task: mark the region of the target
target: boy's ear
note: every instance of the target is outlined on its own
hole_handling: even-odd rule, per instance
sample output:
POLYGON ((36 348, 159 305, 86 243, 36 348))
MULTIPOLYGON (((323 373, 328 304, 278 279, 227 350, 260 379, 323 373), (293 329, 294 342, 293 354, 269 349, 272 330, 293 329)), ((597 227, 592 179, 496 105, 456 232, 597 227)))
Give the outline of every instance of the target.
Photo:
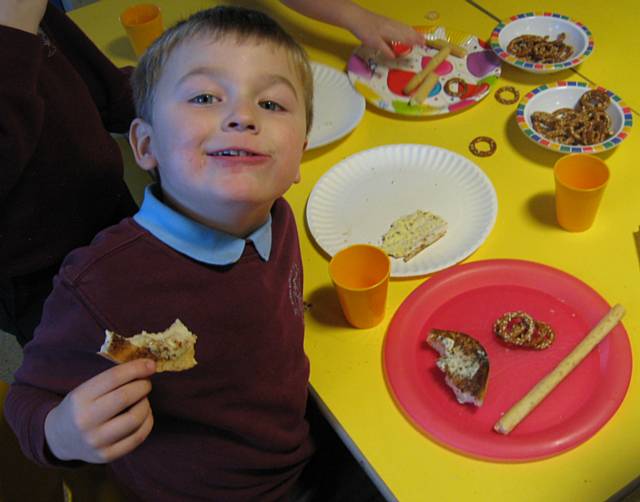
POLYGON ((151 142, 152 128, 149 123, 140 118, 135 118, 131 124, 129 132, 129 141, 135 158, 138 165, 143 169, 149 171, 157 167, 158 163, 151 149, 151 142))
MULTIPOLYGON (((293 183, 298 184, 301 180, 301 170, 300 165, 299 163, 297 172, 295 177, 293 183)), ((304 143, 303 146, 302 152, 304 153, 306 150, 308 143, 308 138, 306 138, 304 143)))

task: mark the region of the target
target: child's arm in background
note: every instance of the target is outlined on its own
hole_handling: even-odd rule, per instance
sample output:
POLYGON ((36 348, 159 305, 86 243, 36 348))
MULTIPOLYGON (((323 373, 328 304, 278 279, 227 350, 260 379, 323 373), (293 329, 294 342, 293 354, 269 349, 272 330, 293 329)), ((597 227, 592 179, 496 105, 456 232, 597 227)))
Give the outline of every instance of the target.
POLYGON ((55 8, 50 7, 45 18, 47 29, 56 40, 57 47, 73 66, 76 71, 87 87, 99 112, 106 130, 115 133, 126 133, 132 120, 135 116, 130 80, 133 67, 118 68, 110 60, 74 22, 64 13, 55 8))
POLYGON ((42 55, 42 44, 36 34, 47 4, 47 0, 3 0, 0 4, 0 64, 2 68, 0 75, 0 166, 0 204, 18 181, 23 170, 32 157, 40 138, 45 109, 43 101, 37 92, 37 86, 42 55))
POLYGON ((366 46, 379 51, 384 55, 390 58, 396 57, 390 47, 390 42, 394 41, 403 43, 411 46, 423 43, 424 37, 408 25, 370 11, 356 4, 350 0, 325 0, 321 1, 309 0, 281 0, 282 3, 306 16, 347 29, 360 40, 366 46))
POLYGON ((44 425, 46 441, 51 453, 59 460, 81 460, 92 463, 105 463, 110 462, 128 453, 137 447, 149 434, 153 425, 153 417, 147 396, 151 389, 151 382, 146 378, 155 372, 155 362, 148 360, 135 360, 106 370, 81 385, 69 393, 62 402, 48 413, 44 425))

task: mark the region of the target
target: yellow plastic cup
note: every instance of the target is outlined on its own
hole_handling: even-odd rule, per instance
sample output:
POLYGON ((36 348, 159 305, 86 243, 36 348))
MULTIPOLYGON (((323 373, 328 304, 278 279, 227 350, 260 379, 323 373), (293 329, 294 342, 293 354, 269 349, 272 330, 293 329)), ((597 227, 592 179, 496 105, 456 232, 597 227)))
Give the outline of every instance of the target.
POLYGON ((151 43, 163 33, 163 25, 161 12, 158 6, 151 4, 138 4, 130 7, 123 11, 120 16, 120 21, 126 32, 133 47, 136 56, 140 57, 151 43))
POLYGON ((366 244, 358 244, 347 247, 335 254, 329 264, 329 273, 336 290, 339 301, 346 319, 353 326, 357 328, 370 328, 379 324, 385 316, 387 293, 391 267, 389 258, 384 251, 377 247, 366 244))
POLYGON ((577 232, 589 229, 594 222, 604 191, 609 179, 609 169, 603 161, 596 157, 585 154, 571 154, 561 158, 555 163, 554 170, 556 193, 556 214, 559 225, 569 231, 577 232))

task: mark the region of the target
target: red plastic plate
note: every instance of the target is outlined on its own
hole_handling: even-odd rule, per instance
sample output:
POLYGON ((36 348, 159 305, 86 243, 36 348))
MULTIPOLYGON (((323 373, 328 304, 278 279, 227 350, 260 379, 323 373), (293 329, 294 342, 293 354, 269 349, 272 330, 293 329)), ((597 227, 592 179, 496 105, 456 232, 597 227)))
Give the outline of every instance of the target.
POLYGON ((388 329, 383 352, 384 366, 388 385, 398 405, 415 425, 432 439, 459 452, 479 458, 502 461, 526 461, 552 456, 575 447, 595 434, 615 413, 625 396, 630 380, 632 362, 630 344, 624 328, 620 323, 551 394, 506 437, 493 431, 494 423, 539 380, 558 364, 610 309, 608 303, 585 283, 562 271, 532 262, 513 260, 489 260, 456 266, 433 276, 414 291, 398 309, 388 329), (426 344, 426 336, 431 328, 461 331, 478 339, 489 353, 490 373, 487 393, 482 407, 458 404, 436 365, 438 353, 426 344), (550 348, 541 351, 507 347, 492 334, 492 324, 502 313, 522 309, 537 319, 549 323, 556 331, 556 341, 550 348))

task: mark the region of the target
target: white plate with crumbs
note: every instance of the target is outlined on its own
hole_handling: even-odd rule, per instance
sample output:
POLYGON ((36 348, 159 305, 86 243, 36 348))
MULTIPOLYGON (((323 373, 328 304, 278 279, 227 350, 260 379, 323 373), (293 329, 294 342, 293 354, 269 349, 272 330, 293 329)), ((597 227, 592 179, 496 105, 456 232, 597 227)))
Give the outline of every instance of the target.
POLYGON ((444 269, 465 259, 484 242, 494 225, 497 214, 497 200, 495 190, 490 180, 479 167, 466 158, 443 148, 425 145, 400 144, 383 146, 360 152, 341 161, 323 175, 312 190, 307 203, 306 216, 309 229, 318 245, 330 256, 351 244, 366 243, 380 246, 384 235, 394 221, 419 209, 436 214, 448 223, 447 233, 407 262, 392 257, 391 277, 404 277, 426 275, 444 269))
POLYGON ((365 110, 365 99, 352 86, 346 74, 326 65, 313 62, 311 64, 314 81, 314 117, 307 149, 311 149, 326 145, 345 136, 355 128, 361 120, 365 110))

